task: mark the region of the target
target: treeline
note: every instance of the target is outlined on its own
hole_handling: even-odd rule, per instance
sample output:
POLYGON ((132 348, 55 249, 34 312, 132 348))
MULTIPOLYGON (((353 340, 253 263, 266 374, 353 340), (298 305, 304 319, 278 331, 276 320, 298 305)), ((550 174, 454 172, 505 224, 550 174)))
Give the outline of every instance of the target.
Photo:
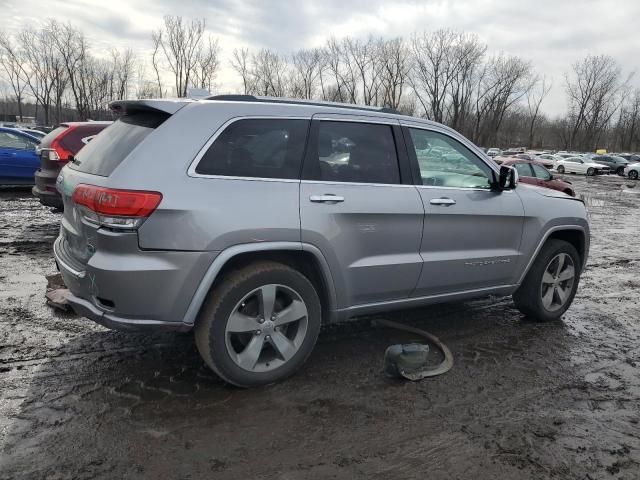
MULTIPOLYGON (((537 73, 534 64, 518 56, 491 53, 476 35, 446 30, 413 34, 406 38, 329 38, 322 47, 300 50, 287 54, 267 49, 235 49, 227 54, 228 65, 240 80, 240 93, 343 102, 390 107, 407 114, 428 118, 452 127, 482 146, 527 146, 531 148, 590 150, 599 149, 640 151, 640 90, 629 87, 630 74, 624 75, 619 65, 610 56, 590 55, 569 66, 555 85, 537 73), (567 113, 557 118, 551 118, 543 112, 551 88, 562 89, 566 97, 567 113)), ((222 60, 218 40, 207 34, 204 20, 188 20, 175 16, 167 16, 159 30, 150 33, 151 58, 142 58, 130 50, 112 50, 105 56, 96 56, 82 32, 73 26, 50 21, 40 29, 25 29, 14 35, 0 34, 0 73, 6 87, 4 108, 14 107, 21 114, 25 100, 33 103, 44 123, 56 123, 73 113, 77 119, 108 118, 107 104, 114 99, 186 96, 190 87, 215 91, 222 60)))

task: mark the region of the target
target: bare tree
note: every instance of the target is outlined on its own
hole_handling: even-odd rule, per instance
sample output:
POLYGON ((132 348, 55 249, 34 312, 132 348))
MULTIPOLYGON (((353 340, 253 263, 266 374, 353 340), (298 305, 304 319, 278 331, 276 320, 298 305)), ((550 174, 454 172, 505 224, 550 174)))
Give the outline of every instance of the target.
POLYGON ((411 62, 409 50, 401 38, 388 40, 381 43, 379 51, 382 67, 380 75, 380 84, 382 101, 382 105, 394 109, 398 109, 402 103, 406 85, 411 68, 411 62))
POLYGON ((154 46, 154 54, 152 59, 157 76, 159 88, 161 87, 159 55, 162 51, 162 58, 173 75, 175 89, 177 96, 182 97, 187 96, 187 89, 191 86, 197 85, 201 88, 209 88, 213 83, 219 64, 219 48, 217 40, 210 38, 205 39, 205 19, 194 20, 190 22, 184 21, 181 16, 164 16, 164 25, 162 29, 152 33, 152 39, 154 46))
POLYGON ((569 104, 569 118, 572 126, 569 141, 570 148, 590 149, 596 146, 601 135, 620 105, 622 88, 627 82, 621 82, 621 69, 612 57, 604 55, 589 55, 574 64, 572 73, 565 76, 567 93, 569 104))
POLYGON ((292 70, 291 93, 293 97, 308 99, 314 98, 320 77, 322 65, 322 52, 318 49, 311 49, 309 50, 301 50, 293 54, 291 58, 292 70))
POLYGON ((27 86, 27 82, 25 79, 25 71, 23 65, 24 60, 18 47, 14 42, 13 39, 3 32, 0 32, 0 63, 10 85, 17 103, 18 116, 21 122, 23 119, 23 112, 22 108, 23 96, 24 91, 27 86))
POLYGON ((162 32, 153 32, 152 34, 153 50, 151 59, 153 68, 155 73, 158 92, 158 97, 161 98, 163 97, 163 88, 161 78, 161 71, 160 60, 161 48, 162 32))
POLYGON ((527 145, 534 146, 534 141, 535 131, 540 115, 540 108, 542 103, 550 91, 552 86, 551 82, 547 82, 546 76, 541 79, 535 78, 532 86, 526 94, 529 119, 529 123, 528 132, 529 132, 527 145))
POLYGON ((253 93, 254 89, 253 80, 250 69, 250 54, 249 49, 243 48, 239 50, 234 48, 232 59, 230 63, 232 67, 236 72, 237 74, 241 76, 243 84, 243 93, 246 95, 253 93))

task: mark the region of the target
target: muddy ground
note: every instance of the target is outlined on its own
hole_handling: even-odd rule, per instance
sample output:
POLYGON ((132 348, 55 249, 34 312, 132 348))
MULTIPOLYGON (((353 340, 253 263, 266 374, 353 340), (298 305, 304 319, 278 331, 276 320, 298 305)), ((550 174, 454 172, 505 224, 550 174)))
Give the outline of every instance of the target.
POLYGON ((388 344, 412 339, 395 331, 372 328, 367 320, 323 330, 319 344, 303 370, 287 382, 247 392, 225 385, 204 367, 189 335, 136 335, 112 332, 72 315, 59 313, 44 305, 45 275, 56 272, 50 249, 58 229, 59 216, 41 207, 27 191, 3 190, 0 194, 0 479, 127 478, 304 479, 405 478, 513 479, 526 478, 593 479, 600 478, 639 479, 640 471, 640 183, 613 177, 601 178, 570 177, 590 208, 593 232, 591 257, 575 301, 561 323, 535 324, 524 320, 508 298, 496 298, 396 314, 389 317, 409 321, 438 335, 454 351, 455 367, 446 375, 412 384, 388 379, 381 372, 383 352, 388 344))

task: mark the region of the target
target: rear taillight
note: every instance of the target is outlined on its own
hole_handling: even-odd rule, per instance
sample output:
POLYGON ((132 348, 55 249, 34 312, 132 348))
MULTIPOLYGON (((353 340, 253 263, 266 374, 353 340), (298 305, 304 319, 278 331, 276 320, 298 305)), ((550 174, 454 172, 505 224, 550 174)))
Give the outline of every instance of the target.
POLYGON ((73 125, 67 128, 56 137, 51 143, 49 149, 47 149, 48 155, 48 159, 52 161, 69 162, 67 161, 71 160, 74 154, 69 150, 63 147, 61 141, 64 137, 73 131, 78 127, 73 125))
POLYGON ((75 204, 79 206, 84 218, 89 222, 105 227, 123 229, 137 229, 152 213, 162 200, 162 194, 158 192, 113 189, 80 183, 73 191, 72 198, 75 204))

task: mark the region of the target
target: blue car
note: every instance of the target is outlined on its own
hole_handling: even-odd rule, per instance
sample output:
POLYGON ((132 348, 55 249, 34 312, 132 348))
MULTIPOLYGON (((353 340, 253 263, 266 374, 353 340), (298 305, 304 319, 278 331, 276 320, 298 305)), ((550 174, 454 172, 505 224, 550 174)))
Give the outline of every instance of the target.
POLYGON ((12 128, 0 127, 0 185, 34 185, 34 173, 40 166, 40 160, 36 152, 36 148, 41 141, 33 135, 12 128))

